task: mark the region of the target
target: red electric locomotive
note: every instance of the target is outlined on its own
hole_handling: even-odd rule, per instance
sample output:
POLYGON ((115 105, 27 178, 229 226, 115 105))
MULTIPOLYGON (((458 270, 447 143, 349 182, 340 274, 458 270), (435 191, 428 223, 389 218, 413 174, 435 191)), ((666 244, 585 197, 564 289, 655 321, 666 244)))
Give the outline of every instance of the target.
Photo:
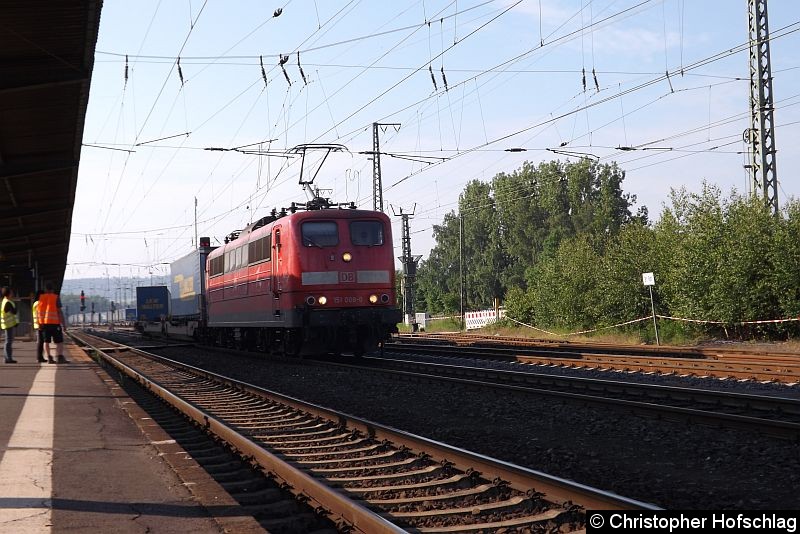
POLYGON ((302 208, 293 204, 288 213, 272 214, 229 236, 225 245, 208 254, 206 289, 207 318, 205 334, 209 342, 222 345, 289 354, 353 351, 357 355, 378 348, 397 328, 402 316, 396 306, 394 261, 390 219, 383 213, 332 205, 318 198, 302 208))

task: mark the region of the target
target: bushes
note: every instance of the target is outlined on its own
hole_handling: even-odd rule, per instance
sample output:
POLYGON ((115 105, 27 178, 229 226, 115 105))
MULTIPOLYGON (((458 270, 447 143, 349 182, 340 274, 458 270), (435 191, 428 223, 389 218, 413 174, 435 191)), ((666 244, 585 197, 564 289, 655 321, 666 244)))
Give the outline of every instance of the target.
MULTIPOLYGON (((736 322, 800 316, 800 203, 792 200, 777 218, 758 200, 733 193, 724 197, 719 188, 705 183, 698 194, 683 189, 673 190, 657 221, 650 223, 644 206, 634 216, 630 210, 635 198, 622 192, 623 173, 615 164, 605 165, 585 160, 573 163, 548 162, 535 166, 528 163, 512 174, 499 174, 490 182, 470 181, 460 196, 458 213, 450 211, 434 229, 436 245, 418 270, 418 295, 431 313, 449 313, 459 309, 461 283, 458 270, 463 267, 466 310, 490 308, 495 297, 503 297, 510 317, 547 329, 571 331, 615 324, 650 315, 649 291, 642 284, 642 272, 656 273, 655 302, 659 314, 726 322, 726 327, 662 323, 668 336, 688 340, 700 334, 740 337, 783 337, 800 334, 799 324, 738 327, 736 322), (463 266, 459 252, 463 247, 463 266)), ((652 325, 643 323, 630 328, 650 337, 652 325)))
MULTIPOLYGON (((745 338, 762 337, 783 338, 800 334, 798 323, 758 326, 736 326, 736 322, 799 316, 800 307, 800 205, 792 201, 780 217, 775 217, 756 199, 742 197, 734 192, 725 199, 717 187, 705 186, 701 194, 689 194, 684 190, 674 191, 660 219, 653 226, 630 221, 616 234, 603 239, 578 236, 563 241, 552 256, 528 270, 528 289, 509 290, 505 302, 509 315, 543 328, 554 327, 576 329, 609 325, 650 315, 649 293, 642 284, 641 272, 654 272, 656 277, 655 293, 657 314, 726 322, 725 326, 713 325, 699 326, 659 320, 662 337, 679 342, 689 342, 701 334, 745 338)), ((652 323, 641 323, 637 327, 645 340, 654 339, 652 323)))

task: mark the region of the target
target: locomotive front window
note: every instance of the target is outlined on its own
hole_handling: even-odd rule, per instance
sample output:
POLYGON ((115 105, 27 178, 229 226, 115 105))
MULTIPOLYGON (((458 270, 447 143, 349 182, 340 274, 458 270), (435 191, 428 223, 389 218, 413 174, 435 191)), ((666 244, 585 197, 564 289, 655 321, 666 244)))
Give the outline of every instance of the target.
POLYGON ((355 221, 350 224, 351 241, 353 245, 366 246, 376 246, 383 245, 384 241, 383 224, 379 221, 355 221))
POLYGON ((313 222, 306 222, 302 223, 302 242, 304 247, 326 247, 335 246, 339 244, 338 227, 335 222, 321 222, 315 221, 313 222))

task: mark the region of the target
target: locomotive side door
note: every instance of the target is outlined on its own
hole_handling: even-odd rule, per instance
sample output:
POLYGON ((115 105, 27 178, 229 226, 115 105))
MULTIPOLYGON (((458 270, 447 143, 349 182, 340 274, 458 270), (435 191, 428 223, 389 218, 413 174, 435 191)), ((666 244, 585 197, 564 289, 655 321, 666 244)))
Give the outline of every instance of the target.
POLYGON ((283 289, 283 270, 281 236, 280 226, 273 229, 272 244, 272 256, 273 260, 272 263, 271 290, 276 304, 275 308, 280 309, 278 302, 283 289))

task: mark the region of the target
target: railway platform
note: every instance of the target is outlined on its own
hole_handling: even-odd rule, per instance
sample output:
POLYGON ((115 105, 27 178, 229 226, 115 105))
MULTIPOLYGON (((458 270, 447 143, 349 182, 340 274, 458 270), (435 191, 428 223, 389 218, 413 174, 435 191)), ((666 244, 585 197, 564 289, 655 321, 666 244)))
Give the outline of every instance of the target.
POLYGON ((0 364, 0 531, 21 533, 76 532, 199 532, 252 531, 253 517, 238 517, 236 504, 212 479, 188 482, 178 466, 191 470, 193 461, 137 406, 108 374, 75 345, 65 343, 65 355, 71 364, 37 364, 34 343, 14 341, 14 354, 17 364, 0 364))

